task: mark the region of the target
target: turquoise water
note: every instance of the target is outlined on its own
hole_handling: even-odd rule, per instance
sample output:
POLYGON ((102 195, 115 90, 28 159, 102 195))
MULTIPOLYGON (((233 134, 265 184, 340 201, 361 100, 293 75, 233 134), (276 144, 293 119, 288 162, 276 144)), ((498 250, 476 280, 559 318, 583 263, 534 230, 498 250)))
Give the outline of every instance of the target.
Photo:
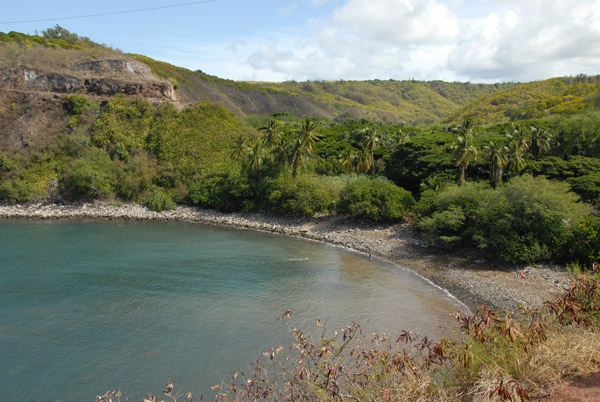
POLYGON ((248 369, 249 364, 272 346, 289 345, 291 341, 286 323, 275 320, 279 311, 290 308, 293 312, 290 324, 300 328, 313 327, 317 316, 332 329, 358 320, 370 331, 395 331, 419 328, 419 333, 437 336, 440 327, 454 326, 449 314, 459 309, 459 305, 440 290, 401 267, 328 245, 265 233, 212 227, 196 224, 144 222, 21 222, 1 221, 0 227, 0 394, 5 401, 90 401, 107 390, 120 389, 133 400, 140 400, 149 393, 161 393, 163 384, 171 377, 177 389, 210 399, 210 386, 229 379, 229 372, 248 369))

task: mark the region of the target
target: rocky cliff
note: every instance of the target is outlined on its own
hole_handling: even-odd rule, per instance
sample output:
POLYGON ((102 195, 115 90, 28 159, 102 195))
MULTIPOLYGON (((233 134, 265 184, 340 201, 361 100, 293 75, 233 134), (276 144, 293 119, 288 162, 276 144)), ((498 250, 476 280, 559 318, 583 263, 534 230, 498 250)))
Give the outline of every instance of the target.
POLYGON ((76 65, 72 70, 71 74, 61 73, 23 66, 0 68, 0 89, 19 91, 68 94, 79 93, 107 97, 121 94, 179 102, 179 98, 171 82, 159 80, 153 77, 149 68, 141 63, 121 60, 99 60, 76 65))

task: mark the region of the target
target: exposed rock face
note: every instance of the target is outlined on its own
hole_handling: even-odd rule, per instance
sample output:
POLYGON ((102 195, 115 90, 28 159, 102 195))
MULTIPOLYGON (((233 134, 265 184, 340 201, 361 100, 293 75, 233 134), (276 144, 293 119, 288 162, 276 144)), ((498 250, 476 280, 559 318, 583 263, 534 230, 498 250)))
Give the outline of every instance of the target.
POLYGON ((172 83, 164 81, 159 81, 140 83, 135 83, 125 82, 117 80, 107 79, 90 78, 84 80, 82 85, 86 93, 102 96, 110 96, 121 93, 128 95, 140 95, 149 98, 166 98, 173 101, 177 101, 178 99, 172 83))
POLYGON ((81 80, 72 76, 53 74, 44 74, 38 70, 25 67, 9 67, 0 69, 0 82, 4 88, 52 92, 75 92, 81 88, 81 80))
POLYGON ((0 69, 0 85, 5 88, 27 91, 62 93, 82 93, 100 96, 112 96, 118 94, 137 95, 149 98, 167 99, 173 101, 179 101, 176 91, 171 83, 167 81, 159 81, 152 76, 149 68, 145 65, 118 60, 102 60, 80 64, 78 68, 85 74, 86 78, 80 78, 73 75, 49 73, 26 67, 9 67, 0 69), (130 75, 134 78, 139 77, 144 79, 134 79, 130 81, 125 81, 121 79, 102 77, 112 72, 122 77, 124 73, 130 75))
POLYGON ((73 69, 95 75, 102 75, 116 72, 121 73, 145 76, 148 77, 153 77, 149 67, 143 64, 135 62, 131 62, 123 60, 98 60, 79 64, 73 69))

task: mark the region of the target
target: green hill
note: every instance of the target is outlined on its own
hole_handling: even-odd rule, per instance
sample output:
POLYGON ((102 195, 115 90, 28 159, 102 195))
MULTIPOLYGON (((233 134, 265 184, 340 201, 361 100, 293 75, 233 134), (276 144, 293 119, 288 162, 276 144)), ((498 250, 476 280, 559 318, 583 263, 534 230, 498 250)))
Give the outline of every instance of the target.
POLYGON ((503 90, 485 95, 471 102, 454 115, 447 121, 458 122, 470 117, 474 122, 488 124, 509 121, 543 118, 558 114, 565 115, 571 115, 591 110, 597 110, 600 106, 600 76, 589 76, 581 75, 576 77, 553 78, 546 80, 519 84, 503 90))
MULTIPOLYGON (((124 63, 142 63, 149 67, 154 78, 173 85, 177 92, 177 97, 184 107, 202 100, 220 104, 239 117, 254 116, 267 116, 277 113, 288 112, 298 117, 309 116, 338 120, 346 118, 360 118, 406 124, 455 123, 471 117, 477 123, 493 123, 545 117, 556 114, 572 114, 600 107, 600 76, 583 76, 559 78, 527 83, 478 84, 436 81, 395 80, 345 81, 314 81, 300 82, 290 81, 279 83, 232 81, 176 66, 141 55, 123 53, 57 26, 44 31, 42 36, 28 35, 16 32, 0 33, 0 68, 24 66, 56 74, 77 75, 81 71, 74 71, 83 61, 96 62, 119 60, 124 63)), ((126 71, 111 71, 108 78, 129 82, 149 82, 151 77, 126 75, 126 71)), ((149 98, 156 96, 157 90, 144 89, 136 93, 149 98)), ((126 85, 122 85, 114 91, 128 94, 126 85)), ((104 71, 102 78, 108 77, 104 71)))
POLYGON ((222 103, 231 110, 242 116, 251 115, 267 116, 275 113, 288 112, 300 117, 306 115, 331 119, 362 118, 412 124, 432 123, 448 118, 455 113, 464 105, 478 98, 513 86, 513 84, 493 84, 448 83, 441 81, 398 81, 394 80, 348 81, 311 81, 303 82, 289 81, 280 83, 242 82, 222 79, 208 75, 200 71, 192 71, 140 55, 131 55, 139 61, 149 66, 156 77, 177 83, 180 96, 183 102, 209 101, 222 103))

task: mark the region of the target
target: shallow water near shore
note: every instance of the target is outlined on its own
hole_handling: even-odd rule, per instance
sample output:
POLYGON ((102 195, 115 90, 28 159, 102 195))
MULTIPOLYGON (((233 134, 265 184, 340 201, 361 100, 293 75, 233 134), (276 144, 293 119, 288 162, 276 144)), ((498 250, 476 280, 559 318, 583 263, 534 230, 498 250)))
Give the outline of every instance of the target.
POLYGON ((287 324, 300 328, 312 328, 317 316, 332 330, 357 319, 368 332, 396 332, 405 329, 435 338, 455 325, 449 314, 460 309, 460 304, 438 288, 402 267, 326 244, 253 231, 222 228, 189 223, 64 221, 58 222, 23 222, 1 221, 0 226, 0 346, 0 391, 6 400, 39 401, 90 401, 107 390, 120 389, 134 401, 150 393, 160 393, 168 377, 172 378, 176 389, 211 398, 210 386, 230 379, 229 372, 248 369, 250 364, 272 346, 287 346, 292 342, 287 324), (285 309, 294 311, 289 323, 276 321, 278 312, 285 309))

